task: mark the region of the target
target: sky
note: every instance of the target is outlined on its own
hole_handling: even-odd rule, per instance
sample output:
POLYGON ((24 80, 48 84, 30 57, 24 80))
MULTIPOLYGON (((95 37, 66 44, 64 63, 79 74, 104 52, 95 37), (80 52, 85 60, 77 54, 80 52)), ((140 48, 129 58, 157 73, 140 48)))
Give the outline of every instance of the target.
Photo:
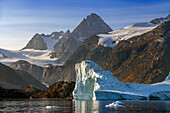
POLYGON ((132 24, 142 22, 147 22, 155 18, 162 17, 166 17, 170 12, 170 0, 0 0, 0 48, 6 49, 17 50, 23 48, 33 36, 36 33, 41 33, 50 34, 55 31, 65 31, 68 29, 72 31, 85 17, 91 13, 95 13, 101 17, 113 30, 117 30, 132 24))

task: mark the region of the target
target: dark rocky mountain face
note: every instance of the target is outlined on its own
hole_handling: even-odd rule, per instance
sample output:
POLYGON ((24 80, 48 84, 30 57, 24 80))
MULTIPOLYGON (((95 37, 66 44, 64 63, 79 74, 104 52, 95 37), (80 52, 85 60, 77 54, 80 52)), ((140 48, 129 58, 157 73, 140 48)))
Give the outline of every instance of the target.
POLYGON ((39 34, 35 34, 33 37, 23 49, 31 49, 42 50, 46 50, 47 49, 47 45, 46 44, 39 34))
POLYGON ((138 83, 154 83, 163 81, 166 77, 170 71, 170 21, 168 21, 160 25, 156 28, 151 31, 139 36, 134 37, 130 39, 120 42, 112 51, 109 55, 105 62, 103 62, 102 67, 102 68, 110 70, 113 74, 115 76, 121 81, 125 82, 138 83))
POLYGON ((87 18, 82 21, 73 31, 70 36, 69 39, 60 46, 56 46, 54 50, 55 51, 51 53, 51 56, 56 57, 54 56, 59 57, 58 62, 62 62, 69 58, 69 57, 77 48, 82 42, 82 41, 90 36, 90 35, 99 33, 103 33, 108 32, 113 30, 97 15, 92 13, 91 15, 87 16, 87 18))
POLYGON ((164 21, 166 21, 170 20, 170 14, 166 17, 164 18, 160 17, 162 18, 157 18, 151 21, 149 22, 153 24, 158 24, 164 21))
POLYGON ((54 32, 48 37, 52 37, 52 39, 58 39, 65 33, 62 31, 58 31, 60 32, 54 32))
POLYGON ((35 64, 30 64, 29 62, 22 60, 18 60, 20 61, 15 62, 9 66, 12 68, 18 70, 22 70, 29 73, 35 78, 40 81, 41 81, 41 80, 43 76, 42 77, 43 73, 43 68, 39 66, 33 65, 35 64))
POLYGON ((20 70, 16 70, 12 69, 9 67, 2 64, 0 64, 0 87, 7 89, 20 89, 24 87, 27 87, 31 85, 37 88, 37 89, 41 89, 42 90, 46 89, 46 86, 45 86, 40 82, 33 77, 28 73, 20 70))
POLYGON ((73 97, 72 93, 74 89, 75 85, 75 82, 69 81, 71 82, 67 82, 61 81, 62 82, 57 82, 53 84, 47 89, 43 91, 36 94, 30 96, 30 98, 60 98, 69 99, 73 99, 73 97))
POLYGON ((29 73, 30 74, 39 81, 42 82, 46 82, 46 81, 50 76, 56 69, 56 68, 55 66, 43 67, 32 64, 29 63, 29 62, 21 60, 18 61, 10 65, 10 67, 17 70, 21 70, 29 73))
POLYGON ((51 58, 60 57, 61 53, 56 52, 58 51, 64 51, 60 49, 64 49, 65 48, 61 48, 64 43, 68 40, 71 34, 69 30, 67 30, 62 36, 60 40, 54 45, 54 47, 56 51, 52 51, 54 52, 50 53, 50 56, 51 58))
POLYGON ((163 23, 153 30, 143 34, 143 35, 132 37, 131 39, 120 41, 113 50, 111 48, 107 48, 100 45, 98 45, 98 40, 99 38, 95 35, 90 36, 90 37, 83 42, 69 58, 65 63, 63 66, 58 67, 56 71, 52 74, 48 80, 48 83, 53 83, 57 80, 62 81, 75 81, 75 76, 76 76, 74 68, 74 65, 84 60, 91 60, 97 63, 102 69, 106 70, 110 70, 114 76, 116 76, 119 80, 124 82, 139 83, 154 83, 163 81, 170 71, 170 36, 170 21, 163 23))
POLYGON ((7 66, 4 65, 0 63, 0 87, 5 88, 10 88, 8 89, 13 88, 20 88, 24 87, 28 85, 20 76, 18 73, 17 73, 12 69, 7 66))

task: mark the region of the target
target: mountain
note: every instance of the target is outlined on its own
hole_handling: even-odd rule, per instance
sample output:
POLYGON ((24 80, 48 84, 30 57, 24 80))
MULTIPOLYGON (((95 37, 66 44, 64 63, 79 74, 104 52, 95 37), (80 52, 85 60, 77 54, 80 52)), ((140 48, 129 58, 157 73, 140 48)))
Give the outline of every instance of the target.
MULTIPOLYGON (((116 31, 112 31, 105 34, 102 34, 92 35, 83 41, 80 46, 79 46, 62 66, 55 66, 55 68, 52 72, 51 74, 46 77, 45 82, 49 84, 55 83, 57 81, 75 81, 76 77, 75 71, 74 68, 75 64, 80 62, 84 60, 91 60, 95 62, 101 67, 106 70, 110 70, 114 76, 116 76, 119 80, 124 82, 141 83, 153 83, 162 81, 167 75, 168 71, 164 68, 160 69, 160 66, 158 69, 160 70, 156 70, 154 69, 153 71, 157 71, 149 75, 148 73, 142 73, 149 69, 151 73, 152 69, 149 68, 155 66, 148 66, 144 63, 147 63, 147 58, 152 59, 147 52, 151 50, 147 50, 148 47, 152 47, 153 51, 155 52, 160 49, 158 49, 153 45, 158 42, 157 41, 153 42, 154 43, 150 45, 150 41, 154 37, 164 37, 162 38, 169 37, 164 34, 166 29, 164 29, 164 31, 160 30, 151 30, 155 28, 155 29, 164 28, 164 24, 168 25, 167 24, 167 22, 164 23, 159 26, 158 25, 160 24, 154 24, 147 22, 149 23, 137 23, 116 31), (142 56, 138 57, 139 54, 143 54, 143 56, 145 56, 145 60, 140 60, 138 61, 139 58, 143 58, 142 56), (146 48, 142 46, 142 45, 145 41, 148 42, 146 48), (136 42, 132 41, 133 37, 138 37, 136 42), (128 70, 131 74, 126 76, 124 74, 128 74, 128 70), (125 51, 125 46, 127 46, 128 51, 125 51), (161 77, 156 80, 155 76, 161 77), (125 69, 129 66, 132 66, 127 70, 125 69), (138 67, 139 65, 140 69, 135 69, 135 67, 138 67), (131 79, 130 75, 132 75, 133 73, 133 78, 131 79), (131 65, 137 63, 137 60, 139 64, 133 65, 131 65), (140 67, 141 63, 145 64, 140 67), (144 49, 148 51, 146 52, 143 51, 144 49), (129 56, 131 56, 131 60, 130 61, 129 56), (145 77, 143 79, 139 78, 141 77, 145 77), (144 39, 148 37, 148 40, 144 39), (128 45, 131 45, 129 49, 128 45), (143 35, 145 34, 150 34, 148 35, 143 35), (156 35, 151 35, 151 34, 155 34, 156 35), (121 74, 123 74, 123 75, 122 77, 121 74), (161 75, 162 73, 162 76, 158 76, 161 75), (132 61, 135 60, 135 62, 132 61)), ((162 51, 166 50, 167 52, 167 48, 163 48, 162 51)), ((165 43, 160 47, 164 46, 166 47, 165 43)), ((154 56, 152 57, 157 57, 155 56, 157 55, 152 53, 154 56)), ((151 65, 156 65, 152 63, 151 63, 151 65)), ((148 62, 150 61, 152 60, 148 60, 148 62)), ((159 65, 159 63, 156 64, 159 65)))
POLYGON ((58 65, 62 65, 65 61, 72 53, 82 42, 85 39, 92 34, 101 33, 111 31, 111 28, 97 15, 93 13, 90 15, 80 23, 72 33, 68 30, 65 32, 62 31, 58 32, 54 32, 50 34, 44 35, 46 34, 35 34, 33 37, 24 48, 18 51, 0 49, 0 58, 2 63, 8 65, 9 65, 19 60, 24 60, 36 65, 41 66, 45 66, 49 64, 58 65))
POLYGON ((58 42, 64 33, 65 32, 62 31, 58 32, 54 32, 49 35, 41 34, 36 33, 33 37, 28 43, 22 50, 25 49, 30 49, 41 50, 45 50, 49 49, 47 50, 52 50, 54 49, 54 45, 58 42))
MULTIPOLYGON (((101 37, 96 35, 93 35, 86 39, 84 41, 69 58, 65 63, 63 66, 60 66, 61 70, 59 70, 53 73, 48 80, 48 83, 53 83, 57 80, 62 81, 75 81, 75 76, 74 65, 84 60, 91 60, 97 63, 101 68, 106 70, 110 70, 114 76, 116 76, 119 80, 124 82, 139 83, 149 83, 149 84, 163 81, 168 74, 170 70, 169 65, 170 65, 169 58, 170 58, 169 53, 170 53, 168 48, 169 46, 169 25, 170 21, 167 21, 158 26, 154 26, 157 27, 152 30, 151 28, 150 31, 147 30, 140 35, 136 34, 136 36, 124 38, 124 40, 119 39, 121 40, 117 41, 117 43, 112 40, 108 43, 114 43, 114 46, 105 46, 99 43, 101 37)), ((142 30, 146 27, 141 27, 142 30)), ((122 30, 118 30, 119 33, 122 30)), ((140 31, 139 29, 136 30, 140 31)), ((126 29, 121 29, 124 30, 126 29)))
POLYGON ((113 31, 112 30, 99 16, 94 13, 91 14, 85 18, 83 20, 73 31, 70 35, 69 39, 62 44, 61 46, 57 46, 55 47, 53 52, 51 53, 51 57, 54 58, 54 57, 58 57, 57 61, 59 62, 63 62, 67 60, 69 57, 77 48, 83 41, 91 35, 93 34, 109 32, 109 31, 113 31))
POLYGON ((33 77, 28 73, 20 70, 14 71, 16 70, 12 69, 11 68, 0 63, 0 87, 7 89, 20 89, 26 87, 31 86, 31 85, 38 89, 46 89, 46 87, 33 77))
POLYGON ((154 24, 146 22, 144 23, 138 23, 130 25, 122 29, 114 31, 109 32, 106 34, 98 34, 97 36, 100 38, 98 43, 101 45, 103 45, 105 47, 109 47, 114 48, 116 45, 117 43, 118 45, 119 41, 126 40, 134 36, 140 35, 149 31, 156 27, 156 26, 160 24, 154 24))
POLYGON ((138 36, 136 36, 127 40, 121 41, 112 51, 108 56, 108 57, 103 64, 102 68, 110 70, 114 76, 116 76, 119 80, 124 82, 139 83, 155 83, 163 81, 166 77, 170 71, 170 64, 169 60, 170 56, 170 27, 170 20, 168 21, 163 23, 151 31, 148 32, 138 36))
MULTIPOLYGON (((68 29, 62 36, 60 40, 54 45, 54 47, 57 51, 63 51, 59 49, 63 49, 61 48, 63 44, 67 41, 71 34, 71 33, 68 29), (57 50, 57 49, 58 49, 59 50, 57 50)), ((63 53, 59 53, 55 51, 54 51, 49 54, 50 58, 52 58, 61 57, 59 56, 63 53)))
POLYGON ((108 47, 103 47, 103 46, 98 44, 99 37, 95 36, 97 35, 93 35, 83 41, 82 43, 74 52, 65 63, 65 64, 61 66, 56 66, 61 69, 59 71, 59 69, 54 72, 47 80, 47 82, 48 84, 53 83, 57 81, 76 81, 75 64, 80 62, 84 60, 92 60, 98 63, 100 63, 104 61, 107 57, 107 56, 112 50, 112 48, 108 47))
POLYGON ((47 67, 43 67, 32 64, 29 63, 29 62, 21 60, 20 60, 16 62, 14 62, 14 63, 10 65, 10 67, 16 70, 21 70, 27 72, 39 81, 41 82, 45 82, 56 69, 56 67, 52 65, 50 65, 47 67))
POLYGON ((170 13, 167 17, 163 18, 164 17, 154 19, 150 21, 150 23, 157 24, 162 23, 162 22, 170 20, 170 13))

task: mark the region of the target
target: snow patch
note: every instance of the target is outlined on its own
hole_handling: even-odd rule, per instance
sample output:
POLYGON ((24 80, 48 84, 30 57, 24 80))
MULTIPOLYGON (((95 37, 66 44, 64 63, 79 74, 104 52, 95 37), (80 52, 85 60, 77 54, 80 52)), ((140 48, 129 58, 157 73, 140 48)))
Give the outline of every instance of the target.
POLYGON ((131 25, 119 30, 108 32, 108 34, 99 34, 98 37, 100 38, 98 44, 103 45, 105 47, 109 47, 114 48, 118 42, 122 40, 126 40, 134 36, 140 35, 149 31, 156 27, 157 25, 149 23, 139 23, 131 25))
POLYGON ((53 50, 54 49, 54 45, 59 41, 56 39, 51 38, 53 37, 41 37, 44 41, 46 43, 47 47, 49 50, 53 50))

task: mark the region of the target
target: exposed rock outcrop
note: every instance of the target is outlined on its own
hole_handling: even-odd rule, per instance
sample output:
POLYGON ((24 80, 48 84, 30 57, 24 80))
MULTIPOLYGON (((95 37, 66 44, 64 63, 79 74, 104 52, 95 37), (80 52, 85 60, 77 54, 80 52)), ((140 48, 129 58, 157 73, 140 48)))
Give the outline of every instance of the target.
POLYGON ((51 58, 60 57, 60 55, 63 53, 60 53, 61 50, 62 52, 61 48, 62 50, 61 46, 69 39, 70 35, 71 34, 69 30, 67 30, 62 36, 60 40, 54 45, 55 51, 51 52, 50 55, 51 58), (59 51, 59 52, 58 52, 58 51, 59 51))
POLYGON ((38 34, 38 33, 33 36, 33 37, 23 49, 31 49, 40 50, 44 50, 49 49, 47 50, 52 50, 54 49, 54 45, 64 36, 61 35, 66 34, 62 31, 58 32, 54 32, 49 35, 47 34, 48 35, 42 34, 38 34))
POLYGON ((43 82, 47 82, 46 81, 50 76, 56 69, 57 68, 56 66, 52 66, 52 65, 47 67, 43 67, 32 64, 29 63, 29 62, 21 60, 18 61, 10 65, 11 68, 18 70, 22 70, 29 73, 30 74, 39 81, 43 82))
POLYGON ((170 20, 170 14, 166 17, 164 18, 160 17, 162 18, 157 18, 151 21, 150 22, 150 23, 157 24, 162 23, 162 22, 170 20))
POLYGON ((30 40, 26 46, 27 47, 22 48, 25 49, 31 49, 42 50, 46 50, 47 48, 47 46, 43 39, 41 38, 39 34, 35 34, 31 40, 30 40))
POLYGON ((19 70, 17 71, 13 69, 12 69, 9 67, 2 64, 0 64, 0 87, 7 89, 20 89, 24 87, 27 87, 31 85, 37 88, 38 89, 46 89, 46 86, 45 86, 33 77, 28 73, 23 71, 19 71, 19 70))
POLYGON ((73 99, 73 97, 72 93, 74 89, 75 85, 75 82, 70 82, 72 81, 68 82, 66 82, 60 81, 62 82, 57 82, 53 84, 47 89, 43 91, 36 94, 30 96, 30 98, 60 98, 69 99, 73 99))

